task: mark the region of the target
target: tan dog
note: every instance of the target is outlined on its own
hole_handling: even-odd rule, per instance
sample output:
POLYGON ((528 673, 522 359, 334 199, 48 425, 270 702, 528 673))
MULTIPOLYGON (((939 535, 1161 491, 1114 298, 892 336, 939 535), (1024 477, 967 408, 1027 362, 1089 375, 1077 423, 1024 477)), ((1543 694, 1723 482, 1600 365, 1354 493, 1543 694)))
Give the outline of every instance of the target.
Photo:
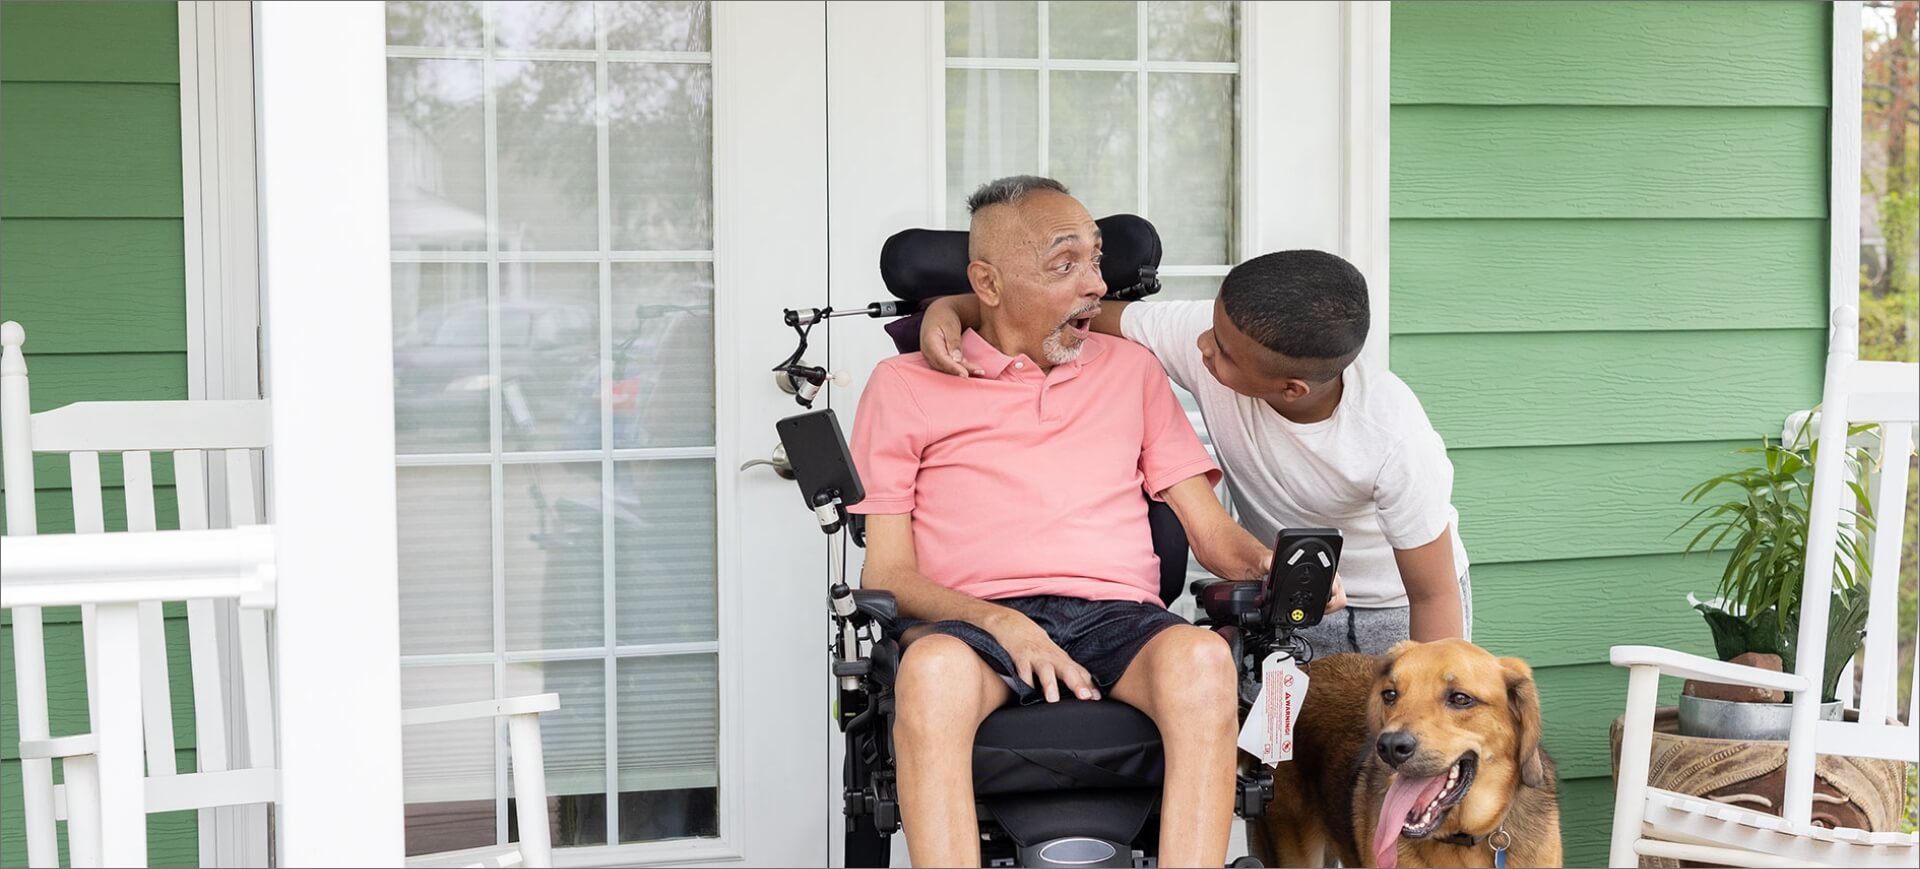
POLYGON ((1382 656, 1339 654, 1313 662, 1307 670, 1310 680, 1297 725, 1294 758, 1275 767, 1276 793, 1263 818, 1248 822, 1252 852, 1270 866, 1321 866, 1329 848, 1344 866, 1493 867, 1495 845, 1505 845, 1511 867, 1561 866, 1562 850, 1553 763, 1540 748, 1541 719, 1537 693, 1529 666, 1518 658, 1498 658, 1462 639, 1427 643, 1401 642, 1382 656))

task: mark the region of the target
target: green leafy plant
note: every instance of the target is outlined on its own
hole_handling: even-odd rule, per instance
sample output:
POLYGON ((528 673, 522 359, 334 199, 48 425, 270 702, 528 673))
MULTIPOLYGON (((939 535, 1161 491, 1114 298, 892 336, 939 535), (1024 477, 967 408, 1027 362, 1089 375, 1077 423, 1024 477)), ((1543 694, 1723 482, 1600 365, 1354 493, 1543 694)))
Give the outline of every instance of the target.
MULTIPOLYGON (((1685 550, 1717 550, 1731 540, 1727 564, 1717 588, 1718 600, 1694 605, 1706 619, 1719 657, 1727 661, 1747 651, 1780 655, 1785 670, 1794 670, 1817 444, 1812 444, 1804 424, 1792 447, 1765 439, 1760 446, 1743 448, 1739 453, 1759 456, 1759 464, 1711 478, 1690 489, 1683 498, 1698 505, 1717 492, 1732 490, 1728 499, 1705 506, 1680 527, 1701 526, 1685 550)), ((1867 448, 1849 445, 1845 459, 1851 504, 1843 508, 1853 521, 1841 524, 1826 639, 1822 701, 1834 700, 1841 669, 1861 643, 1867 614, 1869 560, 1865 542, 1873 527, 1870 500, 1857 481, 1872 458, 1867 448)), ((1873 430, 1874 426, 1853 426, 1849 437, 1873 430)))

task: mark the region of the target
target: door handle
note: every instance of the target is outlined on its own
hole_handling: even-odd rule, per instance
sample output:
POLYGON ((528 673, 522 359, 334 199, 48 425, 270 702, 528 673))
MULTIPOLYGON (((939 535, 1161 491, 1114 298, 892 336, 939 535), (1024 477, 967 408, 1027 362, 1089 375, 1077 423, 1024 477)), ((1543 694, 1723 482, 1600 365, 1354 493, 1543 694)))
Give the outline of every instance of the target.
POLYGON ((784 444, 777 444, 773 447, 770 459, 756 459, 745 462, 740 467, 740 471, 745 471, 755 466, 764 465, 771 467, 778 476, 788 480, 796 479, 792 466, 788 458, 784 444))

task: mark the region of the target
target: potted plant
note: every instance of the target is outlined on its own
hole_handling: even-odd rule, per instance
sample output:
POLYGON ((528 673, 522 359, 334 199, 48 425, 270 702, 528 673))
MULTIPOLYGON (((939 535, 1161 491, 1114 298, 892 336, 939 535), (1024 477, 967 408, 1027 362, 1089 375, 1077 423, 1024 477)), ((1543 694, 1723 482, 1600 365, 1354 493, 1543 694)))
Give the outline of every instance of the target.
MULTIPOLYGON (((1808 436, 1809 414, 1791 445, 1767 440, 1738 452, 1758 456, 1758 464, 1705 480, 1683 497, 1698 504, 1719 493, 1726 499, 1706 505, 1680 527, 1700 526, 1686 552, 1732 545, 1714 600, 1692 604, 1705 617, 1719 658, 1792 671, 1795 667, 1814 463, 1818 447, 1808 436)), ((1865 541, 1873 526, 1869 498, 1856 481, 1872 454, 1849 441, 1846 463, 1852 500, 1843 508, 1851 521, 1841 522, 1820 685, 1823 717, 1837 719, 1841 714, 1836 687, 1842 671, 1860 645, 1867 616, 1869 564, 1865 541)), ((1777 692, 1738 690, 1689 682, 1679 703, 1680 731, 1687 735, 1734 739, 1786 739, 1792 706, 1777 692)), ((1855 426, 1849 436, 1867 432, 1873 426, 1855 426)))

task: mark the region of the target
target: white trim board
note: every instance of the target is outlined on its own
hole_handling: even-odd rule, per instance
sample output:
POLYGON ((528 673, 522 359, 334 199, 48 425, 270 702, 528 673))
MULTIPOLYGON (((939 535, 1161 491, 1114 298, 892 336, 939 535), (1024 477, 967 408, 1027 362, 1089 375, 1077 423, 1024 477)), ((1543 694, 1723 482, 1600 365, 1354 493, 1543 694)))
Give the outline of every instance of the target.
MULTIPOLYGON (((259 362, 259 294, 252 4, 181 0, 177 5, 188 377, 189 400, 261 398, 259 362)), ((269 860, 268 814, 265 806, 251 805, 201 810, 198 842, 202 865, 231 866, 265 865, 269 860)), ((226 525, 225 466, 215 462, 207 468, 208 514, 218 528, 226 525)), ((244 707, 227 708, 228 757, 244 757, 246 725, 244 707)), ((217 641, 225 648, 238 641, 238 624, 230 607, 223 607, 217 641)), ((236 655, 223 675, 226 695, 234 697, 243 677, 236 655)))
POLYGON ((189 399, 248 399, 261 397, 257 338, 259 294, 251 4, 180 0, 178 5, 184 233, 186 245, 189 399))
POLYGON ((1279 250, 1310 248, 1337 253, 1355 264, 1368 279, 1371 327, 1363 356, 1382 366, 1388 359, 1389 276, 1388 272, 1390 69, 1390 4, 1342 0, 1242 4, 1241 188, 1243 195, 1240 247, 1241 259, 1279 250))
MULTIPOLYGON (((1841 0, 1832 4, 1832 43, 1830 116, 1830 198, 1829 211, 1830 249, 1829 260, 1830 272, 1828 312, 1840 305, 1859 307, 1861 143, 1862 135, 1862 82, 1863 74, 1861 4, 1856 0, 1841 0)), ((1853 332, 1856 346, 1850 350, 1857 353, 1857 329, 1853 332)), ((1827 334, 1833 334, 1830 322, 1827 334)))
POLYGON ((404 856, 390 289, 383 5, 276 2, 256 5, 262 252, 271 344, 280 361, 268 371, 273 404, 274 522, 277 540, 278 604, 274 649, 281 766, 281 801, 274 831, 280 866, 399 866, 404 856), (353 642, 339 642, 343 626, 351 626, 353 642))

